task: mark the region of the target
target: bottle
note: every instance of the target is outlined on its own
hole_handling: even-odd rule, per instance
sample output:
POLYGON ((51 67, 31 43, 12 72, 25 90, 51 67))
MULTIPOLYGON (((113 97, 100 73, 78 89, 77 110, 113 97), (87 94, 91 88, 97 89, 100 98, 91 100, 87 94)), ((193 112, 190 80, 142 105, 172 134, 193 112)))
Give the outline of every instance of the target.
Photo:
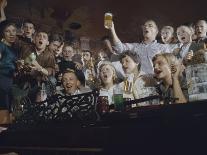
POLYGON ((46 100, 47 98, 46 88, 45 83, 42 83, 40 88, 37 94, 36 98, 36 102, 42 102, 46 100))
MULTIPOLYGON (((131 109, 133 107, 130 105, 125 104, 125 110, 127 111, 131 109)), ((123 98, 124 102, 132 101, 131 100, 131 98, 129 97, 125 97, 123 98)))
POLYGON ((133 90, 133 81, 134 75, 133 74, 131 75, 127 75, 127 76, 124 81, 124 93, 129 94, 131 94, 133 90))
POLYGON ((25 63, 31 65, 32 64, 35 59, 36 61, 36 57, 35 53, 31 53, 25 60, 25 63))
POLYGON ((112 21, 113 17, 112 13, 105 13, 104 18, 104 26, 107 30, 108 29, 112 27, 112 21))
POLYGON ((31 61, 37 60, 36 59, 36 57, 35 53, 31 53, 29 57, 30 57, 31 61))
POLYGON ((99 96, 98 99, 97 108, 96 109, 99 114, 102 115, 108 112, 109 112, 109 105, 108 96, 99 96))

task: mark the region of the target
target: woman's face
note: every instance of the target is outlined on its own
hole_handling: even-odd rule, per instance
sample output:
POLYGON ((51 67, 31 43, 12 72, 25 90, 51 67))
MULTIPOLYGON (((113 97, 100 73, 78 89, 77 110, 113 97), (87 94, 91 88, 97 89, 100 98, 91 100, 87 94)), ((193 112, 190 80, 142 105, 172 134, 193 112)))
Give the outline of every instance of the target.
POLYGON ((154 67, 154 71, 156 78, 164 80, 162 79, 168 79, 169 77, 170 75, 171 77, 171 71, 170 66, 167 61, 163 56, 158 56, 154 62, 153 63, 154 67))
POLYGON ((111 83, 112 82, 113 84, 113 79, 115 76, 114 70, 113 70, 112 66, 108 65, 103 65, 105 66, 101 67, 100 74, 101 82, 102 80, 103 84, 106 84, 104 85, 111 83))
POLYGON ((15 26, 13 25, 9 25, 11 26, 7 26, 4 31, 4 38, 6 42, 10 43, 14 43, 16 39, 16 31, 17 31, 15 26))
POLYGON ((121 61, 122 67, 123 69, 126 74, 130 74, 133 73, 133 72, 137 65, 134 61, 130 56, 126 55, 124 58, 123 57, 121 61))
POLYGON ((163 43, 168 44, 171 42, 173 35, 172 31, 169 29, 165 29, 167 28, 161 30, 161 38, 163 42, 163 43))
POLYGON ((190 29, 191 28, 183 27, 179 27, 177 30, 177 37, 181 44, 182 43, 188 43, 192 41, 192 33, 190 29))

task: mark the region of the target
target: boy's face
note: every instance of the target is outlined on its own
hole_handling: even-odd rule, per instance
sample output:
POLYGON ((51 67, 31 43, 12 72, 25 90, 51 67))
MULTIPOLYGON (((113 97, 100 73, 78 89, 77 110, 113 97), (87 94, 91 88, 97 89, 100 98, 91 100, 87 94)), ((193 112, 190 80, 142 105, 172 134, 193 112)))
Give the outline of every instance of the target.
POLYGON ((205 21, 201 20, 196 24, 195 30, 197 37, 200 38, 205 37, 207 32, 207 23, 205 21))
POLYGON ((155 23, 156 22, 151 21, 147 21, 142 27, 143 32, 143 36, 148 38, 152 38, 155 39, 158 33, 157 27, 155 23))
POLYGON ((32 38, 33 35, 35 31, 34 26, 32 23, 24 23, 23 30, 23 35, 27 37, 28 38, 32 38))
POLYGON ((4 38, 6 41, 6 42, 10 43, 14 43, 16 39, 16 27, 12 25, 9 25, 11 26, 7 26, 4 30, 3 32, 4 34, 4 38))
POLYGON ((62 55, 63 53, 63 58, 66 60, 72 60, 72 58, 74 55, 75 54, 72 47, 70 46, 65 46, 63 49, 62 55))
POLYGON ((113 78, 115 75, 114 74, 114 70, 113 72, 112 66, 108 65, 103 65, 105 66, 101 67, 100 74, 101 81, 105 84, 107 84, 113 82, 113 78))
POLYGON ((57 41, 52 41, 49 45, 49 50, 55 54, 57 54, 57 52, 60 46, 61 46, 61 42, 57 41))
POLYGON ((171 72, 170 67, 166 59, 162 56, 158 56, 154 62, 153 61, 154 71, 156 78, 161 79, 167 79, 170 75, 171 77, 171 72))
POLYGON ((69 73, 65 73, 62 78, 62 82, 64 89, 66 92, 66 93, 70 94, 74 94, 78 88, 78 87, 80 84, 79 80, 78 79, 75 74, 76 73, 70 72, 69 73))
POLYGON ((35 37, 35 43, 36 47, 38 50, 42 50, 46 48, 47 45, 49 45, 48 37, 47 33, 43 32, 40 32, 36 34, 35 37))
POLYGON ((170 43, 173 36, 173 34, 171 30, 167 29, 162 29, 161 32, 161 38, 163 42, 164 43, 166 44, 170 43))
POLYGON ((138 66, 137 65, 134 61, 130 56, 126 55, 125 57, 121 59, 121 61, 122 67, 125 73, 128 74, 133 73, 134 69, 138 66))
POLYGON ((190 38, 192 37, 191 33, 192 33, 190 29, 191 28, 183 27, 179 27, 177 30, 177 37, 181 44, 182 43, 187 43, 191 42, 192 39, 190 38))

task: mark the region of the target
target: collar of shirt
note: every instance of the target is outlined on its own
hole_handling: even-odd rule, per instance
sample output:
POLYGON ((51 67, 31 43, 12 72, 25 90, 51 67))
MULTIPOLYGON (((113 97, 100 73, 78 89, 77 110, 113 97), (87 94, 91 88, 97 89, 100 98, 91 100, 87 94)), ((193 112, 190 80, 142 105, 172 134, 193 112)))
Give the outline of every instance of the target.
POLYGON ((80 94, 80 90, 78 89, 72 94, 65 93, 67 92, 63 89, 62 91, 61 89, 62 94, 66 96, 68 96, 80 94))
POLYGON ((153 40, 152 42, 148 43, 144 43, 144 41, 140 42, 143 44, 148 45, 157 43, 157 40, 153 40))
POLYGON ((108 89, 102 87, 100 90, 103 91, 110 91, 114 89, 115 85, 114 85, 108 89))
POLYGON ((207 40, 207 36, 201 38, 199 38, 197 42, 197 43, 201 43, 200 42, 205 40, 206 38, 207 40))
POLYGON ((38 56, 45 52, 46 49, 38 51, 39 50, 35 49, 35 52, 37 56, 38 56))

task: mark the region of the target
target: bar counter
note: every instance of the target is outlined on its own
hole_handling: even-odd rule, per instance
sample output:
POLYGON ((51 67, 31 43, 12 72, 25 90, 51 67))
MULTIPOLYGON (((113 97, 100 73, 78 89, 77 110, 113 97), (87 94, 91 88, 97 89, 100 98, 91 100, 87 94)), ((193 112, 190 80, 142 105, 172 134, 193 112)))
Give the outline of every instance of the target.
POLYGON ((7 130, 0 133, 0 153, 11 152, 16 152, 20 154, 39 154, 37 155, 46 154, 54 155, 61 154, 110 154, 153 154, 185 154, 189 153, 196 154, 206 154, 207 128, 207 100, 203 100, 184 104, 174 104, 150 106, 134 108, 126 112, 115 112, 107 114, 100 120, 90 124, 85 124, 77 122, 37 122, 30 124, 13 124, 9 126, 7 130))

